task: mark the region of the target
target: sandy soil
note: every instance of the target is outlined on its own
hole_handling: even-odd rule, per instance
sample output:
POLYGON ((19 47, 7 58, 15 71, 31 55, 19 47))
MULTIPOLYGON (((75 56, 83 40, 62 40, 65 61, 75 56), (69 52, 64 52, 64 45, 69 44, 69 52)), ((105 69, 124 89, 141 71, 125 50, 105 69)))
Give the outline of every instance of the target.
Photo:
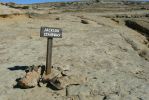
POLYGON ((146 38, 139 33, 123 25, 117 23, 109 18, 102 17, 97 13, 94 14, 90 13, 69 13, 65 14, 51 14, 47 17, 43 18, 30 18, 25 15, 18 15, 6 18, 0 18, 0 77, 0 100, 42 100, 40 99, 49 100, 149 100, 149 64, 148 60, 138 54, 145 49, 148 54, 149 50, 148 48, 144 43, 145 39, 146 38), (31 89, 27 89, 13 88, 14 85, 16 85, 16 79, 24 76, 25 73, 23 69, 21 69, 24 66, 36 65, 45 64, 46 54, 46 38, 40 38, 40 26, 58 27, 63 29, 63 39, 54 39, 53 50, 53 55, 52 64, 55 69, 59 68, 66 69, 68 68, 71 74, 74 78, 73 81, 70 77, 70 84, 72 80, 74 83, 80 81, 79 85, 69 85, 64 89, 59 91, 55 91, 49 88, 45 87, 36 87, 31 89), (88 21, 89 24, 85 24, 81 23, 81 19, 88 21), (15 70, 10 70, 10 68, 14 68, 16 66, 20 66, 20 70, 19 68, 15 70), (55 20, 58 16, 61 20, 55 20))

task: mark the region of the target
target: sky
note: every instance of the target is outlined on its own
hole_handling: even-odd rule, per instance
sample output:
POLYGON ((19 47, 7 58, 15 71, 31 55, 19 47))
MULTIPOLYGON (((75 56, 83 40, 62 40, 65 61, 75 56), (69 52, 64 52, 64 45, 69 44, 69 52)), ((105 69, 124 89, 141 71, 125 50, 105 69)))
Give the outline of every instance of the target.
MULTIPOLYGON (((0 0, 0 2, 14 2, 18 4, 27 4, 36 3, 49 2, 53 2, 66 1, 79 1, 77 0, 0 0)), ((139 1, 149 1, 149 0, 138 0, 139 1)), ((137 1, 137 0, 136 0, 136 1, 137 1)))

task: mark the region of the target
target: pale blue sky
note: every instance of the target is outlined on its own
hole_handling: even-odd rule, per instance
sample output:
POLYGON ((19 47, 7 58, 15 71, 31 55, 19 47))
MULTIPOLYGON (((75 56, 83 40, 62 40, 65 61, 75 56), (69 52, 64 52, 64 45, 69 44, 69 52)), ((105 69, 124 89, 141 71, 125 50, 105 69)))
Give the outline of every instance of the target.
MULTIPOLYGON (((20 4, 26 4, 37 3, 41 2, 39 3, 46 2, 53 2, 66 1, 80 1, 78 0, 0 0, 0 2, 14 2, 20 4)), ((138 1, 149 1, 149 0, 135 0, 138 1)))

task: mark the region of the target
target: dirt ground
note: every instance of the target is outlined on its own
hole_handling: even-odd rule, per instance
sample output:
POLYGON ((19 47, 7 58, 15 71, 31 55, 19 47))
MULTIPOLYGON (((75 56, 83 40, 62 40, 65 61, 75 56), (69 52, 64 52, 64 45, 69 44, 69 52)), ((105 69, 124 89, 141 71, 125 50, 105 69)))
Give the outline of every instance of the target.
MULTIPOLYGON (((122 24, 120 24, 110 18, 103 17, 104 12, 95 13, 83 12, 76 12, 74 13, 66 13, 50 14, 42 16, 34 17, 30 17, 26 15, 16 15, 4 17, 0 17, 0 85, 0 100, 44 100, 149 100, 149 48, 144 42, 148 42, 145 36, 134 30, 122 24), (70 83, 67 87, 62 90, 56 91, 49 88, 45 86, 41 87, 36 86, 35 88, 27 89, 13 88, 16 84, 16 79, 24 76, 25 72, 22 66, 39 65, 45 65, 46 57, 46 48, 47 42, 46 38, 40 37, 40 30, 41 26, 55 27, 62 28, 63 32, 63 38, 55 38, 53 41, 53 55, 52 62, 53 68, 57 71, 54 73, 60 73, 60 69, 69 69, 69 79, 68 83, 70 83), (84 20, 88 22, 88 24, 81 23, 81 20, 84 20), (16 66, 19 66, 14 70, 10 70, 16 66), (60 20, 56 20, 57 17, 60 20)), ((1 9, 3 11, 8 7, 1 9)))

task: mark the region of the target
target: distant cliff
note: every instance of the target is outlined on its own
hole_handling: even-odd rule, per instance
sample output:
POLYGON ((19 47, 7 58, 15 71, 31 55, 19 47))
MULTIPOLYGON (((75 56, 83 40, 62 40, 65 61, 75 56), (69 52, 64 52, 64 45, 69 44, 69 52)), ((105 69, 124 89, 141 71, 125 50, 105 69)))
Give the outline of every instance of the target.
POLYGON ((128 2, 126 1, 133 2, 144 2, 144 0, 81 0, 79 1, 84 1, 97 2, 128 2))

